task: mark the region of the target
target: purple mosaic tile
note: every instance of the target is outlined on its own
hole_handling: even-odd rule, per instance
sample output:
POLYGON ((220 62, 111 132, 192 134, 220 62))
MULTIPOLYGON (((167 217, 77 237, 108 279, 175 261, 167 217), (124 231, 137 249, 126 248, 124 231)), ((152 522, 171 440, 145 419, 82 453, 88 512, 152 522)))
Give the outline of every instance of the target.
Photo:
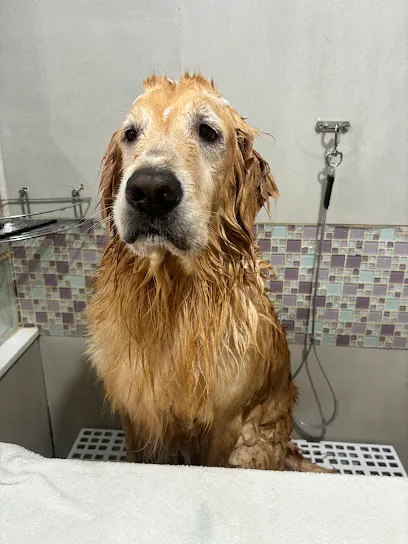
POLYGON ((350 296, 356 295, 357 291, 357 284, 345 283, 343 286, 343 295, 352 295, 350 296))
POLYGON ((285 330, 289 332, 294 331, 294 321, 290 320, 282 320, 282 326, 283 326, 285 330))
POLYGON ((57 261, 56 264, 56 272, 59 274, 68 274, 69 272, 69 263, 65 261, 57 261))
POLYGON ((301 248, 301 241, 299 240, 287 240, 286 249, 287 252, 296 253, 300 252, 301 248))
POLYGON ((21 299, 20 301, 20 305, 22 310, 33 311, 33 301, 29 299, 21 299))
POLYGON ((62 316, 62 322, 65 324, 69 324, 74 322, 74 315, 71 313, 64 313, 63 311, 62 316))
POLYGON ((59 295, 62 300, 72 299, 72 293, 71 288, 59 288, 59 295))
POLYGON ((329 271, 328 269, 324 269, 320 268, 319 273, 319 279, 320 281, 324 281, 328 279, 329 275, 329 271))
POLYGON ((12 250, 12 254, 15 260, 16 259, 22 259, 26 260, 27 258, 26 251, 24 247, 13 247, 12 250))
POLYGON ((282 293, 283 289, 283 282, 281 281, 272 281, 271 280, 269 290, 270 288, 271 293, 282 293))
POLYGON ((376 242, 364 242, 363 248, 365 248, 363 250, 366 255, 370 255, 375 254, 377 253, 378 243, 376 242))
POLYGON ((296 312, 296 319, 301 320, 306 320, 309 318, 310 310, 309 308, 298 308, 296 312))
POLYGON ((83 259, 82 257, 82 253, 81 249, 74 248, 70 248, 68 251, 70 261, 78 261, 83 259))
POLYGON ((390 277, 389 279, 390 283, 403 283, 404 279, 404 272, 396 271, 391 271, 390 273, 390 277))
POLYGON ((345 263, 345 255, 332 255, 331 260, 331 264, 330 262, 331 268, 343 268, 345 263))
POLYGON ((40 324, 47 323, 48 323, 48 316, 47 312, 35 312, 35 314, 36 322, 40 324))
POLYGON ((403 349, 407 346, 407 342, 406 338, 396 337, 394 337, 392 345, 393 348, 399 349, 403 349))
POLYGON ((40 260, 29 260, 28 263, 28 268, 31 273, 41 273, 42 271, 42 264, 40 260))
POLYGON ((56 287, 58 283, 57 280, 57 276, 54 274, 44 274, 44 282, 46 286, 52 287, 56 287))
POLYGON ((22 274, 16 274, 16 282, 18 285, 19 286, 24 286, 29 284, 30 283, 29 280, 30 279, 28 274, 26 273, 22 274))
POLYGON ((317 237, 317 227, 313 226, 305 226, 303 229, 303 239, 316 239, 317 237))
POLYGON ((330 253, 332 249, 332 244, 331 240, 323 240, 322 247, 322 253, 330 253))
POLYGON ((338 310, 332 309, 326 309, 326 310, 324 314, 324 318, 327 320, 336 321, 338 317, 338 310))
POLYGON ((348 228, 339 226, 334 228, 334 233, 333 237, 336 239, 342 239, 346 240, 348 237, 348 228))
POLYGON ((339 346, 349 346, 350 342, 350 336, 348 335, 337 335, 336 340, 336 345, 339 346))
POLYGON ((401 256, 408 255, 408 241, 407 243, 403 242, 396 242, 394 248, 394 255, 399 256, 401 256))
POLYGON ((299 284, 299 294, 310 294, 312 291, 312 282, 304 282, 300 281, 299 284))
POLYGON ((66 247, 67 243, 66 236, 66 234, 62 233, 58 234, 53 235, 54 241, 54 245, 60 247, 66 247))
POLYGON ((286 280, 297 280, 299 275, 299 269, 297 268, 286 268, 284 274, 285 281, 286 280))
POLYGON ((104 235, 101 236, 97 235, 96 238, 96 244, 99 246, 104 246, 106 242, 106 236, 104 235))
POLYGON ((387 290, 387 286, 385 285, 374 285, 373 288, 373 294, 376 296, 385 296, 387 290))
POLYGON ((346 264, 346 268, 358 269, 360 268, 361 260, 361 256, 347 256, 346 264))
POLYGON ((325 306, 326 300, 326 296, 317 296, 316 299, 316 308, 324 308, 325 306))
POLYGON ((59 312, 60 310, 60 301, 58 300, 47 300, 47 307, 48 311, 53 312, 59 312))
MULTIPOLYGON (((259 250, 263 252, 270 252, 271 244, 271 240, 269 239, 261 239, 257 241, 258 243, 259 250)), ((93 262, 95 262, 94 260, 93 262)))
POLYGON ((378 257, 377 261, 377 265, 376 265, 378 269, 389 269, 391 265, 391 258, 389 257, 378 257))
POLYGON ((350 240, 363 240, 364 238, 364 229, 358 228, 351 228, 350 231, 350 240))
POLYGON ((271 259, 270 261, 272 265, 277 266, 283 266, 284 264, 284 255, 282 254, 273 254, 271 255, 271 259))
POLYGON ((395 326, 393 325, 385 324, 381 326, 381 329, 380 334, 383 336, 393 336, 395 328, 395 326))
POLYGON ((367 309, 369 308, 370 300, 368 297, 357 297, 356 300, 356 306, 354 306, 358 309, 367 309))
POLYGON ((86 306, 85 302, 83 301, 74 301, 74 309, 75 313, 80 313, 84 311, 86 306))
POLYGON ((82 234, 86 234, 91 237, 94 235, 94 224, 90 224, 87 222, 85 222, 85 223, 79 226, 79 232, 82 234))
POLYGON ((96 263, 97 262, 99 258, 96 251, 94 250, 83 250, 83 258, 85 262, 87 262, 96 263))
POLYGON ((363 334, 365 333, 366 325, 362 323, 354 323, 352 326, 352 333, 357 334, 363 334))

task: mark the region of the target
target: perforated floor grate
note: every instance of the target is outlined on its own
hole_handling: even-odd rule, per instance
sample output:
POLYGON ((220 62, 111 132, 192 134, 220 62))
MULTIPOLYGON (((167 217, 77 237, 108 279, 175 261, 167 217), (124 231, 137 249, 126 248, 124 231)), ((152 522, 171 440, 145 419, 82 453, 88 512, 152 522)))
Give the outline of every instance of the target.
POLYGON ((102 429, 82 428, 68 456, 68 459, 97 460, 104 461, 126 461, 125 444, 124 433, 120 430, 108 430, 102 429))
MULTIPOLYGON (((335 468, 343 474, 388 476, 407 476, 402 464, 394 448, 389 445, 380 445, 338 442, 310 442, 303 440, 294 440, 305 456, 322 467, 335 468)), ((68 456, 69 459, 95 460, 120 462, 126 460, 124 433, 119 430, 112 430, 84 428, 80 432, 68 456)))
POLYGON ((304 456, 310 459, 315 463, 323 467, 330 468, 335 468, 343 474, 389 476, 407 476, 402 464, 395 449, 389 445, 350 443, 324 441, 320 442, 309 442, 305 440, 295 440, 296 444, 300 447, 304 456))

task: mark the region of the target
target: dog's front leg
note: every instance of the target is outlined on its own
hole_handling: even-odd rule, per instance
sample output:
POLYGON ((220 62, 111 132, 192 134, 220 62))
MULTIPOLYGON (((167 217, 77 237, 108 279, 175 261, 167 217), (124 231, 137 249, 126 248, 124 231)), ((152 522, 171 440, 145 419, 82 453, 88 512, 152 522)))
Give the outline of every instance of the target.
POLYGON ((229 458, 232 450, 238 438, 242 424, 242 419, 241 415, 234 418, 230 418, 224 414, 223 417, 219 417, 212 423, 210 431, 204 435, 201 450, 201 456, 200 463, 206 466, 210 466, 227 467, 229 458))
POLYGON ((125 413, 121 411, 120 416, 122 428, 125 436, 126 453, 127 461, 130 462, 143 462, 142 456, 138 452, 135 435, 135 431, 134 426, 129 416, 125 413))
POLYGON ((292 408, 293 404, 292 393, 290 389, 269 396, 264 403, 254 407, 243 424, 238 441, 233 449, 228 461, 229 466, 234 467, 273 470, 284 470, 286 452, 292 430, 292 408))

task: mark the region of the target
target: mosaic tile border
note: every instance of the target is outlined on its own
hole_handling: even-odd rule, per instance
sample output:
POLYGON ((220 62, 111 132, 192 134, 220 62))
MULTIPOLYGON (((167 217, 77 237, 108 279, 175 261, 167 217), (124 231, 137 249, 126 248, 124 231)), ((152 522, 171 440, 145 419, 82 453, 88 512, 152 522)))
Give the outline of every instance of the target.
MULTIPOLYGON (((319 342, 328 345, 394 348, 408 350, 408 227, 357 227, 327 226, 323 245, 323 253, 320 269, 316 319, 316 337, 319 342)), ((309 319, 315 256, 318 231, 317 226, 275 225, 262 224, 256 226, 256 234, 265 259, 274 266, 277 274, 276 280, 270 282, 271 297, 288 334, 289 342, 304 343, 309 319)))
MULTIPOLYGON (((328 226, 325 235, 317 301, 316 330, 317 341, 329 345, 408 349, 408 227, 360 227, 328 226)), ((105 242, 104 228, 96 222, 69 233, 57 234, 13 244, 11 248, 13 273, 18 299, 19 314, 23 326, 39 325, 42 334, 55 335, 82 336, 86 334, 86 324, 83 313, 89 294, 89 288, 105 242)), ((272 264, 277 278, 269 282, 270 296, 287 331, 289 342, 304 343, 309 320, 317 231, 317 226, 257 224, 254 228, 263 257, 272 264)))

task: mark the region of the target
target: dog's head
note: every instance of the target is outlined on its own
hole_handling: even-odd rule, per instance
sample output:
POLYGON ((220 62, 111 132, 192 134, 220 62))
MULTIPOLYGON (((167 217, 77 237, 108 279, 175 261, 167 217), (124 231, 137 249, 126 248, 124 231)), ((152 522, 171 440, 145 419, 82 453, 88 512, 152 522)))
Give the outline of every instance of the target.
POLYGON ((103 162, 101 182, 102 198, 101 202, 102 214, 109 219, 113 208, 113 227, 121 239, 138 255, 145 256, 161 248, 177 255, 196 254, 218 235, 232 243, 241 237, 251 239, 251 228, 257 213, 270 197, 278 197, 278 191, 267 164, 253 148, 253 142, 256 131, 249 126, 210 83, 200 75, 185 75, 180 82, 154 76, 144 82, 145 92, 136 99, 121 128, 113 135, 103 162))

